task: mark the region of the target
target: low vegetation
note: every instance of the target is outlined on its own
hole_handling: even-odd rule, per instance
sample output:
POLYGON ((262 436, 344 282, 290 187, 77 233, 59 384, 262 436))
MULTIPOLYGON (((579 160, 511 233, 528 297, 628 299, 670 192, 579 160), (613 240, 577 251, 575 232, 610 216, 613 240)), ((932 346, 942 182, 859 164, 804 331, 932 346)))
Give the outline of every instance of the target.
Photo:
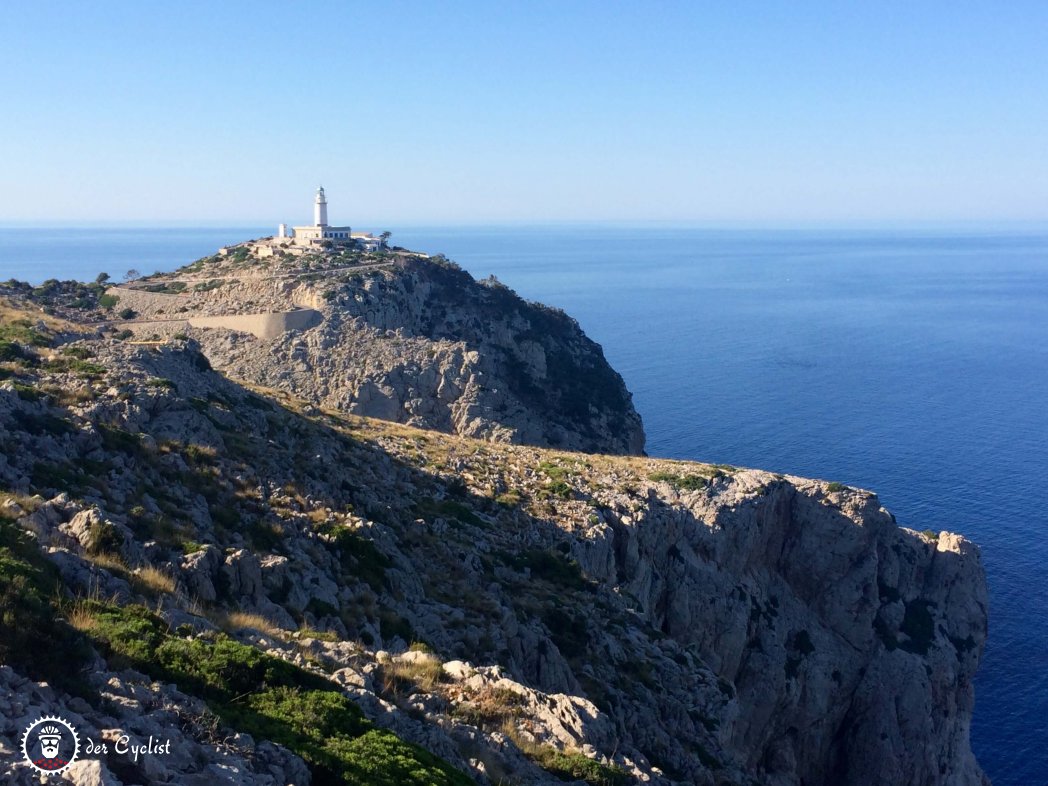
POLYGON ((633 780, 628 773, 616 766, 610 766, 589 758, 580 752, 559 750, 551 746, 534 743, 521 735, 510 733, 511 738, 524 754, 543 769, 564 781, 582 781, 592 786, 628 786, 633 780))
POLYGON ((80 625, 105 652, 114 666, 120 662, 203 698, 225 725, 286 746, 307 761, 316 785, 343 784, 366 786, 466 786, 473 781, 438 757, 379 728, 363 717, 359 708, 326 679, 221 634, 186 639, 170 633, 162 620, 141 606, 119 607, 95 601, 81 603, 80 625))
POLYGON ((662 471, 658 471, 650 474, 647 478, 653 482, 664 482, 669 484, 678 490, 692 491, 704 489, 708 484, 708 479, 699 475, 693 474, 687 474, 683 475, 662 471))
POLYGON ((394 693, 399 693, 406 687, 413 687, 425 693, 431 692, 441 683, 445 681, 445 676, 440 661, 434 658, 424 658, 412 660, 396 660, 386 664, 383 668, 383 672, 386 688, 394 693))
POLYGON ((63 611, 57 601, 60 596, 58 578, 55 570, 42 555, 34 539, 0 513, 0 663, 7 664, 32 677, 50 682, 64 689, 79 693, 85 691, 79 670, 87 661, 89 650, 74 628, 63 619, 63 611))

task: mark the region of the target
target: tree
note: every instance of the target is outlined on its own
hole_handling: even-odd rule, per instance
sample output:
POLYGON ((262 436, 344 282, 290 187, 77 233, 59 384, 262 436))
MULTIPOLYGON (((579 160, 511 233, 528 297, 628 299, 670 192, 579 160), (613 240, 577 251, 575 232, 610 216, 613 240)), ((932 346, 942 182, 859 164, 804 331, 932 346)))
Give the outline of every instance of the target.
POLYGON ((389 230, 382 232, 379 237, 383 245, 386 245, 388 241, 392 234, 389 230))
POLYGON ((95 283, 102 285, 110 280, 110 275, 106 272, 102 272, 98 274, 95 280, 95 283))
POLYGON ((132 281, 139 278, 141 274, 137 269, 132 268, 127 271, 124 276, 125 281, 132 281))

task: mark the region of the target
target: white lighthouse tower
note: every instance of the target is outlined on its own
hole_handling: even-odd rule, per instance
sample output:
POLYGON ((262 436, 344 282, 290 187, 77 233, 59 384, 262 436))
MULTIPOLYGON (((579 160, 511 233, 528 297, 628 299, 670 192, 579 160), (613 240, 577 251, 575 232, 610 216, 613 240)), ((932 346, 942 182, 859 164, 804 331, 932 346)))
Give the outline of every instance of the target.
POLYGON ((318 227, 328 227, 327 203, 323 186, 319 187, 315 198, 314 211, 314 225, 318 227))
MULTIPOLYGON (((344 242, 348 243, 355 240, 350 226, 330 226, 328 222, 327 202, 324 189, 321 185, 317 190, 314 202, 313 224, 308 226, 294 226, 291 231, 294 245, 303 246, 322 245, 326 241, 344 242)), ((279 236, 284 237, 282 231, 279 236)))

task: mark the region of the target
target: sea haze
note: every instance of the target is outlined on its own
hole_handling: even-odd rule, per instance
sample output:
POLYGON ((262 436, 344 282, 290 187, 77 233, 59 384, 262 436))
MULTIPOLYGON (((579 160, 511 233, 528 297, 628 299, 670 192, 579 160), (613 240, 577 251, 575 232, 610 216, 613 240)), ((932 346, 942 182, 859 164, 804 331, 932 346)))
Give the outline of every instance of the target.
MULTIPOLYGON (((524 296, 563 308, 578 320, 626 380, 647 428, 649 454, 727 463, 831 479, 875 490, 904 527, 961 532, 981 545, 990 585, 990 640, 976 684, 977 703, 971 738, 976 754, 996 786, 1025 786, 1048 781, 1048 443, 1048 235, 905 232, 756 232, 645 228, 556 226, 543 228, 394 228, 394 242, 429 253, 444 252, 478 278, 493 274, 524 296)), ((0 229, 0 279, 92 278, 103 269, 117 277, 131 266, 145 272, 176 267, 226 244, 273 231, 269 229, 53 230, 0 229)))

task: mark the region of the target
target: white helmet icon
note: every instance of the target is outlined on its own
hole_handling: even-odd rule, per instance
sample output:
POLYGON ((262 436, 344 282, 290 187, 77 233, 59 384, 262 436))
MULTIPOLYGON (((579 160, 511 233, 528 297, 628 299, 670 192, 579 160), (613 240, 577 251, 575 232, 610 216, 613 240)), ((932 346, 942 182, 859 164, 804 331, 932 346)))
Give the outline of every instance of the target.
POLYGON ((61 732, 57 726, 50 725, 42 728, 38 734, 42 755, 48 758, 55 758, 58 753, 61 740, 61 732))

